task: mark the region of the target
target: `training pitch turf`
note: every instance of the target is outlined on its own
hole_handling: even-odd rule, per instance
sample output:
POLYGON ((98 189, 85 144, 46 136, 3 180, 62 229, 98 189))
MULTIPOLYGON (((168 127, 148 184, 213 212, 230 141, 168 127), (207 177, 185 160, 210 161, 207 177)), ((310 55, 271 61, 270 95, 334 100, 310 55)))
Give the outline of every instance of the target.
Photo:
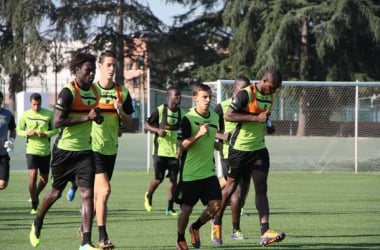
MULTIPOLYGON (((380 249, 380 175, 373 173, 361 173, 333 172, 325 173, 285 171, 272 171, 269 180, 269 195, 271 210, 271 227, 275 230, 283 230, 287 235, 283 242, 270 245, 269 249, 380 249)), ((176 238, 176 217, 165 217, 167 179, 158 189, 153 200, 153 211, 148 213, 143 209, 144 195, 152 175, 142 171, 116 171, 112 180, 112 192, 109 202, 109 215, 107 227, 111 239, 118 249, 174 249, 176 238)), ((30 206, 27 188, 27 172, 17 171, 12 173, 9 188, 0 192, 0 235, 1 249, 33 249, 29 243, 29 230, 34 216, 29 214, 30 206)), ((76 233, 80 223, 79 207, 80 203, 78 194, 72 203, 66 200, 66 189, 64 194, 50 210, 45 219, 40 249, 78 249, 80 241, 76 233)), ((242 231, 249 238, 244 241, 233 241, 230 236, 232 227, 229 207, 227 208, 224 219, 223 230, 224 245, 217 247, 210 241, 210 227, 209 222, 201 228, 202 249, 230 249, 234 250, 251 249, 263 249, 258 243, 259 232, 258 219, 253 200, 252 186, 245 207, 245 214, 241 220, 242 231)), ((195 221, 202 208, 198 203, 193 212, 190 222, 195 221)), ((96 243, 98 235, 95 223, 92 238, 96 243)), ((185 234, 190 246, 190 234, 185 234)))

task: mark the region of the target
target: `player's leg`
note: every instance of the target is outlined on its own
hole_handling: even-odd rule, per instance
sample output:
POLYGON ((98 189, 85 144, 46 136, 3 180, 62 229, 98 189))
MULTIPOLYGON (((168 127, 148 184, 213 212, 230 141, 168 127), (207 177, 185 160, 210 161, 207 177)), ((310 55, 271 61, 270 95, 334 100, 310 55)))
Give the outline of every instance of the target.
POLYGON ((94 188, 95 172, 94 155, 92 151, 82 151, 80 152, 76 152, 73 158, 76 159, 74 166, 77 170, 77 183, 79 188, 82 204, 81 203, 82 229, 82 238, 81 247, 88 245, 93 248, 91 241, 91 236, 94 214, 94 188))
POLYGON ((284 239, 286 233, 279 233, 274 231, 270 229, 269 222, 269 203, 267 193, 267 183, 269 168, 269 155, 267 150, 263 149, 255 152, 253 158, 256 159, 252 169, 251 174, 253 181, 255 189, 255 204, 259 215, 260 225, 261 231, 260 244, 265 246, 274 242, 278 242, 284 239))
POLYGON ((176 249, 181 250, 188 249, 185 237, 186 228, 189 222, 189 219, 194 207, 197 202, 199 198, 199 192, 200 188, 195 181, 190 181, 186 182, 182 182, 178 187, 176 201, 182 208, 177 220, 177 236, 176 249))
POLYGON ((153 208, 153 204, 152 203, 153 199, 153 195, 155 191, 161 183, 163 180, 165 176, 166 166, 166 161, 164 161, 163 157, 155 156, 153 156, 154 162, 154 178, 151 180, 148 191, 145 193, 144 200, 144 206, 146 210, 146 211, 150 212, 153 208))
POLYGON ((3 155, 5 156, 0 156, 0 190, 5 190, 8 184, 9 178, 10 165, 9 164, 10 159, 8 155, 3 155))
POLYGON ((236 240, 242 240, 246 239, 240 228, 240 223, 242 211, 242 207, 245 201, 247 193, 248 193, 250 178, 249 171, 247 171, 247 173, 242 176, 239 181, 237 187, 235 191, 232 195, 230 199, 231 212, 232 224, 233 228, 231 237, 236 240))
POLYGON ((29 181, 29 185, 28 185, 31 202, 32 207, 31 214, 37 214, 38 201, 37 188, 37 184, 38 168, 36 164, 33 160, 33 156, 29 154, 26 155, 27 161, 28 173, 29 181))
POLYGON ((103 155, 99 153, 95 152, 94 154, 95 158, 95 169, 96 169, 94 189, 94 200, 95 214, 97 222, 99 235, 99 247, 103 249, 109 249, 114 248, 113 243, 109 239, 106 227, 107 217, 107 211, 108 209, 107 204, 109 197, 111 193, 111 188, 110 179, 112 178, 116 157, 116 155, 103 155))
POLYGON ((167 162, 168 170, 168 176, 169 180, 168 189, 168 206, 166 211, 166 215, 169 216, 177 216, 177 212, 175 210, 173 206, 174 204, 174 197, 177 185, 178 171, 179 167, 179 163, 178 159, 174 158, 169 158, 167 162))
POLYGON ((39 200, 39 196, 40 194, 46 186, 48 182, 48 180, 50 169, 50 159, 51 159, 50 155, 47 156, 37 156, 36 160, 37 158, 36 166, 39 166, 38 171, 39 169, 39 180, 37 186, 36 194, 37 200, 37 208, 38 206, 39 200))

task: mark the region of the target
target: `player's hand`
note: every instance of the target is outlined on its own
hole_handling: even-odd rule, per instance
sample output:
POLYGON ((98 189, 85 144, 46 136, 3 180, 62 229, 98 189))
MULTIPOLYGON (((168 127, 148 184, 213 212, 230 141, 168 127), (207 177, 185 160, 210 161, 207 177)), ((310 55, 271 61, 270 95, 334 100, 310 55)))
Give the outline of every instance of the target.
POLYGON ((5 149, 6 147, 7 152, 12 152, 14 148, 14 140, 16 139, 12 138, 9 138, 6 142, 5 140, 4 147, 5 149))
POLYGON ((166 136, 166 130, 164 129, 158 129, 158 130, 157 134, 162 137, 166 136))
POLYGON ((268 111, 264 111, 266 112, 263 112, 257 115, 256 120, 257 118, 257 122, 259 122, 263 123, 267 121, 267 115, 268 111))
POLYGON ((202 136, 208 133, 208 131, 209 125, 207 124, 202 124, 200 127, 199 131, 198 132, 199 136, 202 136))
POLYGON ((118 97, 114 103, 114 107, 118 114, 120 114, 120 110, 122 109, 122 104, 119 100, 119 99, 118 97))

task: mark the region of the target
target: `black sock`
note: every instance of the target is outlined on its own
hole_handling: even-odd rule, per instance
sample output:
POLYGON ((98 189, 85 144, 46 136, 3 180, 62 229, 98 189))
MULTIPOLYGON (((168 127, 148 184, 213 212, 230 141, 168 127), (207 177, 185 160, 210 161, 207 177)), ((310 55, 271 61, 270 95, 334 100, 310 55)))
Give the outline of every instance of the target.
POLYGON ((151 206, 152 202, 153 193, 148 191, 147 197, 151 206))
POLYGON ((200 220, 200 218, 198 218, 197 221, 192 224, 192 228, 196 230, 200 230, 199 229, 203 224, 200 220))
POLYGON ((233 233, 237 232, 235 231, 240 231, 240 223, 238 222, 232 222, 233 228, 233 233))
POLYGON ((269 228, 269 223, 268 222, 266 223, 262 223, 260 224, 261 228, 261 235, 263 235, 269 228))
POLYGON ((221 225, 222 223, 221 217, 220 217, 216 215, 215 214, 214 220, 214 224, 217 225, 221 225))
POLYGON ((177 233, 177 242, 184 241, 185 241, 185 237, 184 234, 177 233))
POLYGON ((35 231, 36 237, 39 238, 41 229, 43 224, 43 218, 41 218, 37 216, 34 221, 35 231))
POLYGON ((91 243, 91 232, 85 232, 83 233, 82 246, 83 246, 87 244, 91 243))
POLYGON ((32 209, 36 210, 38 206, 38 200, 36 201, 32 201, 32 209))
POLYGON ((173 200, 169 200, 168 203, 168 210, 170 211, 174 211, 173 207, 174 201, 173 200))
POLYGON ((99 237, 99 241, 104 241, 108 240, 108 236, 106 231, 106 227, 105 225, 103 226, 98 226, 99 237))

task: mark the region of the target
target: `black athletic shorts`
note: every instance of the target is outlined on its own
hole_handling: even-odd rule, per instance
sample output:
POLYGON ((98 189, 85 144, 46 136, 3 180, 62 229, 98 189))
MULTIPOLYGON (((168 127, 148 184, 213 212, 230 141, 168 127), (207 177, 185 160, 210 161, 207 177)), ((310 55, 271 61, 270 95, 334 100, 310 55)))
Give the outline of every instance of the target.
POLYGON ((253 151, 241 151, 234 149, 230 146, 229 153, 229 169, 228 176, 235 179, 239 179, 240 177, 249 178, 252 170, 259 170, 263 171, 267 173, 269 172, 269 154, 267 149, 265 148, 259 150, 253 151))
POLYGON ((38 169, 42 174, 49 174, 50 169, 50 165, 51 155, 44 156, 40 156, 32 154, 26 154, 27 164, 28 170, 34 169, 38 169))
POLYGON ((208 202, 212 200, 221 200, 222 198, 221 190, 219 182, 217 176, 212 176, 205 179, 198 180, 194 181, 184 181, 179 183, 177 188, 176 201, 179 204, 184 204, 194 206, 198 201, 200 199, 203 205, 207 205, 208 202))
POLYGON ((1 156, 0 157, 0 179, 6 181, 7 183, 9 179, 10 163, 9 165, 10 159, 9 155, 3 155, 1 156))
POLYGON ((221 160, 222 176, 226 178, 228 173, 229 167, 229 163, 228 159, 226 159, 222 158, 221 160))
POLYGON ((103 173, 107 173, 109 181, 110 180, 111 180, 113 173, 115 165, 116 158, 116 154, 112 155, 105 155, 98 152, 94 152, 95 164, 95 172, 96 174, 103 173))
POLYGON ((51 166, 52 172, 52 179, 53 181, 52 186, 57 189, 63 190, 69 181, 75 181, 78 187, 82 187, 93 188, 95 175, 94 154, 92 150, 80 151, 70 151, 64 150, 54 147, 53 149, 51 166))
POLYGON ((177 158, 173 157, 167 157, 154 155, 153 157, 154 163, 155 179, 163 181, 162 180, 164 179, 166 170, 168 170, 168 172, 167 176, 172 180, 177 180, 178 173, 179 169, 179 161, 177 158))

